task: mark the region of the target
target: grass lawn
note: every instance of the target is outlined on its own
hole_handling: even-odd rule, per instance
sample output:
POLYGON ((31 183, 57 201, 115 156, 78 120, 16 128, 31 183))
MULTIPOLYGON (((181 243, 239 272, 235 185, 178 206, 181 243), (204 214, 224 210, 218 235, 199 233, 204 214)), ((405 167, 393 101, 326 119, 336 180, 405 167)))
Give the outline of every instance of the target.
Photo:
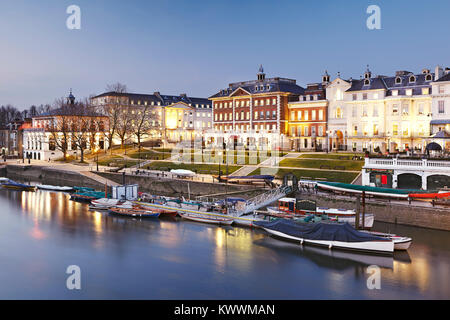
POLYGON ((137 150, 132 151, 127 154, 130 157, 134 159, 145 159, 158 160, 162 160, 167 159, 171 157, 171 153, 166 151, 162 152, 155 152, 154 150, 148 149, 144 149, 142 148, 140 152, 137 150))
MULTIPOLYGON (((310 179, 314 180, 318 178, 323 179, 327 179, 323 181, 341 182, 346 183, 351 183, 356 177, 359 173, 346 172, 342 172, 323 170, 311 170, 293 169, 295 170, 287 169, 279 169, 275 176, 279 179, 283 178, 286 174, 290 173, 294 174, 297 178, 302 179, 310 179)), ((260 169, 258 168, 249 175, 260 175, 260 169)))
MULTIPOLYGON (((172 169, 183 169, 190 170, 197 173, 208 174, 218 174, 219 170, 219 165, 203 164, 199 164, 179 163, 179 164, 171 162, 155 161, 143 167, 146 169, 153 170, 169 171, 172 169)), ((228 173, 230 174, 235 171, 242 167, 238 166, 232 166, 228 165, 228 173)), ((226 166, 221 164, 220 169, 224 175, 226 172, 226 166)))
POLYGON ((321 159, 332 159, 341 160, 345 159, 343 158, 347 156, 350 161, 354 155, 364 157, 364 153, 333 153, 325 154, 315 153, 313 154, 302 154, 298 157, 300 158, 321 159))
POLYGON ((340 167, 345 167, 345 170, 352 171, 360 171, 365 161, 344 160, 327 160, 315 159, 317 160, 309 159, 296 159, 289 158, 281 161, 279 166, 290 167, 311 168, 315 168, 319 169, 323 166, 327 166, 330 168, 322 167, 325 169, 329 169, 343 170, 343 168, 337 168, 340 167))
POLYGON ((119 168, 130 167, 138 164, 139 160, 126 160, 119 156, 113 155, 114 156, 110 156, 103 158, 99 159, 98 164, 104 166, 121 167, 119 168))

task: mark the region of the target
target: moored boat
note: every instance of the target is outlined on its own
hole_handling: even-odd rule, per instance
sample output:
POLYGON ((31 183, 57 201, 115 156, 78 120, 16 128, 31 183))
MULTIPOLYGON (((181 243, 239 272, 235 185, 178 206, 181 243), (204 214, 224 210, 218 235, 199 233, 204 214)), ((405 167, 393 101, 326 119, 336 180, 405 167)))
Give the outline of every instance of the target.
POLYGON ((33 186, 24 184, 16 182, 12 180, 7 181, 9 182, 2 183, 2 185, 4 188, 21 191, 35 191, 37 187, 33 186))
POLYGON ((192 221, 205 223, 221 225, 230 225, 234 222, 232 218, 225 218, 213 216, 206 216, 194 214, 184 213, 180 216, 184 219, 192 221))
POLYGON ((140 209, 130 208, 132 209, 124 208, 110 208, 108 212, 113 215, 121 216, 126 217, 150 218, 158 218, 160 214, 160 211, 156 210, 152 210, 140 209))
POLYGON ((124 208, 132 209, 135 205, 132 202, 124 200, 116 199, 101 198, 99 199, 95 199, 91 200, 91 204, 90 208, 98 210, 106 210, 113 207, 124 208))
POLYGON ((337 249, 361 251, 369 253, 386 254, 393 255, 394 248, 394 244, 392 240, 387 238, 379 237, 366 233, 357 231, 347 223, 342 224, 334 223, 300 223, 285 219, 282 219, 270 222, 263 221, 254 223, 270 234, 283 239, 293 241, 300 242, 300 244, 309 244, 328 247, 330 249, 336 248, 337 249))
POLYGON ((410 246, 412 243, 412 238, 408 237, 400 236, 393 234, 379 232, 369 231, 362 231, 378 237, 386 238, 392 240, 394 244, 394 250, 408 250, 410 246))
POLYGON ((63 186, 43 185, 37 185, 36 187, 41 190, 56 191, 66 192, 70 192, 74 191, 74 189, 73 187, 63 186))

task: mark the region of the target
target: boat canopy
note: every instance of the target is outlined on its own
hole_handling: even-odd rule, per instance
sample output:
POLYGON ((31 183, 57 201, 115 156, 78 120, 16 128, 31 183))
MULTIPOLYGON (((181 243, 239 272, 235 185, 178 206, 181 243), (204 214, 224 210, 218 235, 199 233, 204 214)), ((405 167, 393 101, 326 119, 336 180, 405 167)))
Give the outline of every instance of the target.
POLYGON ((313 240, 337 241, 346 242, 382 241, 387 239, 355 230, 350 224, 346 223, 341 224, 335 223, 300 223, 285 219, 279 219, 271 222, 267 221, 257 221, 253 224, 268 229, 276 231, 299 238, 313 240))

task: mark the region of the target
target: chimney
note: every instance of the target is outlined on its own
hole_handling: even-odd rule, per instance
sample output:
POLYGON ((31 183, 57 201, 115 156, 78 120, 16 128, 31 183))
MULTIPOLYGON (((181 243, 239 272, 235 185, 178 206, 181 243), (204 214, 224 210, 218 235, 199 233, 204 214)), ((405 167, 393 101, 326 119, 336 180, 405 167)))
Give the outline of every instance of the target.
POLYGON ((437 67, 436 65, 435 72, 435 80, 436 80, 440 79, 443 75, 443 71, 442 67, 438 65, 437 67))

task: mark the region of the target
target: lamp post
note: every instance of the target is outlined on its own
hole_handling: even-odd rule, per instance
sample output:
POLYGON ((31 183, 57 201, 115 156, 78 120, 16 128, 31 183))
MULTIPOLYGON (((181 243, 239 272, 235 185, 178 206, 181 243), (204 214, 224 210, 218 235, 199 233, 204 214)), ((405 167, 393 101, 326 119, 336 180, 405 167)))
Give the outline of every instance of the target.
POLYGON ((99 171, 98 156, 98 150, 96 153, 96 167, 97 173, 99 171))

